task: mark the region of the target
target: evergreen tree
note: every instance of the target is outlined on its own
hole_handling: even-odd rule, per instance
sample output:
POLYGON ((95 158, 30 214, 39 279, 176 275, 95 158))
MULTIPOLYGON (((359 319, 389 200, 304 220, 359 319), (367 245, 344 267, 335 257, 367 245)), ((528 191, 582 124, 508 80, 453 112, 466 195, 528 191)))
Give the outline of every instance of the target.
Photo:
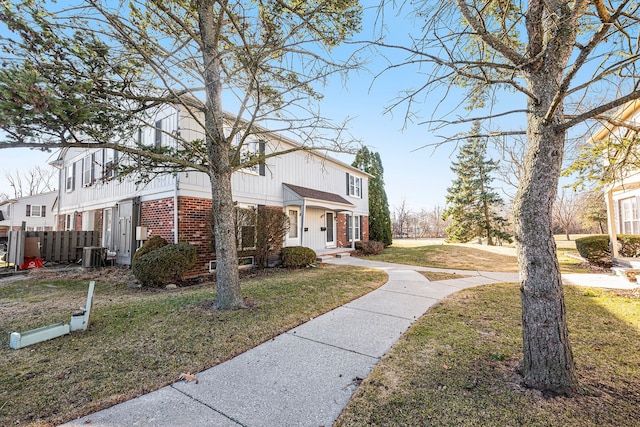
POLYGON ((383 167, 379 153, 370 151, 367 147, 363 147, 358 152, 352 166, 356 167, 372 175, 372 177, 369 181, 369 239, 382 242, 386 246, 392 245, 392 234, 390 214, 387 196, 384 188, 383 167))
POLYGON ((456 173, 457 177, 447 191, 446 202, 447 206, 443 214, 443 219, 451 218, 451 224, 446 228, 447 241, 456 242, 467 242, 477 237, 482 238, 487 238, 487 245, 493 245, 497 243, 495 239, 511 242, 511 236, 504 231, 508 224, 506 219, 498 215, 498 209, 503 206, 503 201, 490 185, 493 179, 490 174, 498 168, 497 162, 486 158, 486 141, 478 137, 479 129, 479 123, 475 123, 466 142, 462 145, 457 156, 457 162, 453 162, 452 170, 456 173))

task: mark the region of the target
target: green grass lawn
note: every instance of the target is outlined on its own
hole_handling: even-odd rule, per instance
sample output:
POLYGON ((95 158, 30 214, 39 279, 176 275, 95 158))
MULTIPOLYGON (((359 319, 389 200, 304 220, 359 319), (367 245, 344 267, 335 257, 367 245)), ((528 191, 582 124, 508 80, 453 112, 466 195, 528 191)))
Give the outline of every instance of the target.
POLYGON ((73 419, 177 381, 181 373, 197 372, 220 363, 319 315, 371 291, 385 282, 387 275, 380 271, 348 267, 326 266, 322 268, 290 271, 243 280, 242 289, 249 309, 230 312, 216 312, 211 306, 215 293, 213 284, 202 285, 169 291, 130 289, 117 274, 111 278, 107 270, 95 272, 96 278, 81 274, 61 279, 20 280, 0 283, 0 388, 0 425, 53 425, 73 419), (9 349, 9 332, 24 331, 58 322, 68 323, 70 315, 85 302, 88 282, 92 277, 97 280, 90 326, 86 332, 75 333, 18 350, 9 349))
POLYGON ((521 357, 521 310, 518 286, 514 284, 499 284, 470 289, 453 295, 430 309, 425 316, 418 320, 366 378, 337 422, 337 426, 566 426, 637 426, 640 416, 640 293, 568 287, 566 291, 567 318, 580 384, 590 392, 573 398, 545 398, 538 392, 523 388, 516 369, 521 357))
MULTIPOLYGON (((518 272, 517 257, 510 255, 490 252, 479 248, 450 244, 440 244, 414 247, 405 246, 385 248, 381 255, 370 256, 366 259, 396 263, 438 268, 449 268, 453 269, 510 272, 518 272)), ((580 265, 582 261, 568 255, 577 253, 574 245, 573 250, 570 246, 558 248, 558 256, 562 273, 590 273, 588 269, 580 265)))

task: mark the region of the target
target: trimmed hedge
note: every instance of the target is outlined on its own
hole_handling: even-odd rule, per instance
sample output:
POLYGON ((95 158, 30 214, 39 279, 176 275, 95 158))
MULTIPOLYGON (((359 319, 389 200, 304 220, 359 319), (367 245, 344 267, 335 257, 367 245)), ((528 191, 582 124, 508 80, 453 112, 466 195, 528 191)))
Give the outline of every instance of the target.
MULTIPOLYGON (((582 257, 593 264, 603 266, 611 266, 612 262, 611 257, 610 240, 608 235, 595 235, 576 239, 576 248, 582 257)), ((618 251, 619 256, 624 257, 636 257, 640 256, 640 236, 636 235, 621 234, 617 235, 618 251)))
POLYGON ((590 263, 603 266, 611 265, 612 262, 611 257, 611 252, 609 246, 609 235, 593 235, 595 236, 590 236, 579 238, 575 240, 576 248, 580 255, 590 263))
POLYGON ((168 245, 164 246, 142 255, 133 261, 132 267, 132 271, 134 275, 143 285, 153 287, 160 287, 172 283, 178 282, 182 280, 184 274, 196 266, 197 256, 195 247, 185 242, 168 245))
POLYGON ((355 244, 355 248, 359 251, 364 255, 378 255, 383 251, 384 247, 384 243, 377 241, 356 241, 355 244))
POLYGON ((141 256, 152 251, 168 245, 168 241, 160 236, 153 236, 145 242, 134 254, 133 260, 135 260, 141 256))
POLYGON ((281 259, 283 267, 288 268, 297 268, 304 267, 310 264, 314 264, 316 261, 317 255, 311 248, 299 246, 284 247, 281 252, 281 259))

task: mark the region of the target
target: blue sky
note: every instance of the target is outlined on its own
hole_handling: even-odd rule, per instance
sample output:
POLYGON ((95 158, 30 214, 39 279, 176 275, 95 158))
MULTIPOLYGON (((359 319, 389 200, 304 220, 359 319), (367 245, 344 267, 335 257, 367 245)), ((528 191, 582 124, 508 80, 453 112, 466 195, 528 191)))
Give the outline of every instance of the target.
MULTIPOLYGON (((391 210, 405 200, 411 210, 430 209, 437 205, 444 206, 446 190, 455 176, 450 169, 451 160, 455 158, 455 147, 448 144, 435 150, 428 148, 416 151, 419 147, 437 142, 437 138, 423 125, 409 124, 405 127, 404 111, 402 106, 392 113, 382 114, 400 91, 421 85, 427 78, 418 69, 400 68, 388 73, 383 73, 374 83, 373 75, 387 67, 387 62, 382 56, 372 57, 368 65, 369 70, 352 74, 344 87, 337 81, 324 90, 325 96, 321 106, 323 114, 338 121, 351 116, 350 129, 353 136, 380 153, 385 171, 385 184, 391 210)), ((13 171, 45 164, 51 160, 52 154, 29 150, 7 149, 0 151, 0 192, 10 192, 4 177, 4 171, 13 171)), ((412 28, 413 22, 387 13, 384 19, 388 32, 396 43, 406 40, 407 34, 412 28)), ((376 29, 373 24, 376 12, 370 9, 365 12, 364 29, 358 38, 364 40, 376 38, 376 29)), ((419 107, 421 116, 426 119, 432 114, 435 104, 440 101, 440 96, 435 93, 433 102, 426 102, 419 107)), ((460 101, 454 96, 447 100, 455 105, 460 101)), ((342 160, 350 163, 353 157, 337 156, 342 160)), ((389 52, 388 55, 400 57, 397 53, 389 52)), ((454 133, 450 129, 439 133, 454 133)), ((468 130, 469 125, 459 130, 468 130)))

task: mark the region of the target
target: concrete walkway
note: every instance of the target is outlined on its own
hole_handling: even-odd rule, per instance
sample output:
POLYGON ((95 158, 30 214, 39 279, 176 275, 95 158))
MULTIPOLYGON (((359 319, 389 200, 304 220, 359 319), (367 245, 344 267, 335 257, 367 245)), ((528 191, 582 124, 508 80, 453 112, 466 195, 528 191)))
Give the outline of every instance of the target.
MULTIPOLYGON (((126 426, 306 426, 315 427, 332 425, 360 383, 409 326, 439 300, 461 289, 497 282, 518 282, 518 273, 475 272, 460 270, 447 270, 370 261, 356 258, 339 258, 328 263, 376 268, 386 271, 390 279, 385 285, 360 298, 316 318, 230 360, 198 374, 198 382, 180 382, 74 421, 66 425, 89 425, 105 427, 126 426), (466 276, 458 279, 430 282, 417 271, 445 271, 466 276)), ((606 274, 594 281, 594 275, 569 275, 571 284, 614 287, 629 287, 629 282, 606 274)))
POLYGON ((379 268, 388 273, 389 281, 377 290, 314 319, 228 361, 198 374, 198 382, 180 382, 74 421, 65 425, 121 426, 331 426, 340 413, 361 381, 407 329, 437 301, 461 289, 494 282, 517 280, 517 274, 458 272, 471 277, 431 283, 417 271, 425 268, 368 261, 355 258, 342 258, 329 261, 333 263, 379 268))

